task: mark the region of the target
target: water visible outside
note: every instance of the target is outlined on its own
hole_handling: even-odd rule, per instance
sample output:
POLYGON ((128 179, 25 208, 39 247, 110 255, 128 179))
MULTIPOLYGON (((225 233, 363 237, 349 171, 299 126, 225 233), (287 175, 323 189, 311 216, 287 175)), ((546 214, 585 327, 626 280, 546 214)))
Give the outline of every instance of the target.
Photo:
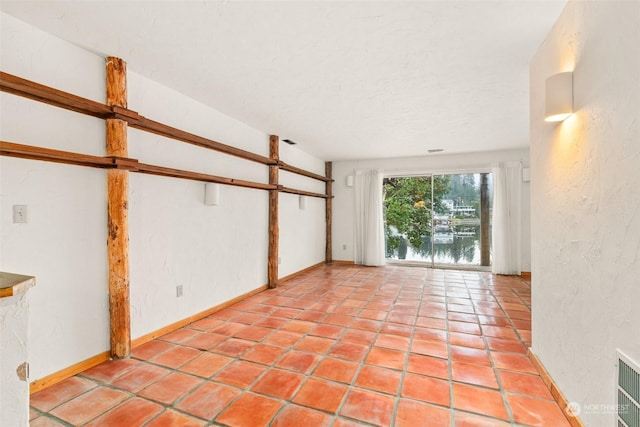
MULTIPOLYGON (((430 176, 385 178, 385 220, 386 258, 393 260, 419 261, 438 264, 481 265, 481 243, 480 194, 481 178, 480 174, 458 174, 430 176)), ((488 174, 488 196, 490 206, 492 182, 491 174, 488 174)), ((489 213, 489 231, 491 221, 489 213)))
MULTIPOLYGON (((437 230, 434 234, 434 253, 435 251, 434 263, 439 264, 453 264, 480 265, 480 225, 478 220, 478 225, 465 224, 453 225, 448 229, 437 230)), ((387 259, 431 262, 432 249, 430 236, 424 236, 422 245, 417 250, 412 247, 406 239, 402 239, 398 248, 394 250, 387 249, 387 259)))

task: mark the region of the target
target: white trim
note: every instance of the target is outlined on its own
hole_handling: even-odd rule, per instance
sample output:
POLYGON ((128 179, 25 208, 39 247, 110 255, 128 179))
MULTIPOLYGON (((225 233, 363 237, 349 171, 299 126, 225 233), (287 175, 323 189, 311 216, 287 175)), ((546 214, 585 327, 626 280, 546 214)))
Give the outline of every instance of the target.
POLYGON ((423 171, 425 172, 415 170, 411 171, 397 171, 393 170, 384 172, 384 178, 388 178, 426 176, 454 175, 469 174, 473 174, 492 173, 492 166, 480 168, 462 169, 449 169, 441 170, 423 171))
POLYGON ((491 266, 485 266, 466 264, 456 264, 432 263, 427 261, 409 260, 399 260, 386 258, 386 264, 413 267, 421 267, 433 269, 452 270, 477 271, 482 272, 491 272, 491 266))

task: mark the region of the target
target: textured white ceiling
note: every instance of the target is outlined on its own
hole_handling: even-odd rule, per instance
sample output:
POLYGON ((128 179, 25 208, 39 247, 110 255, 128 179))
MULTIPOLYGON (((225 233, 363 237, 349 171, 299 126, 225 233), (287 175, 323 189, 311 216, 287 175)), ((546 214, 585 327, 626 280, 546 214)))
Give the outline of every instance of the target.
POLYGON ((448 153, 484 151, 528 146, 528 63, 559 15, 567 0, 509 1, 425 1, 355 2, 303 1, 285 2, 175 1, 171 2, 89 1, 1 1, 1 9, 19 19, 101 55, 113 55, 125 59, 131 69, 175 89, 267 133, 295 140, 301 149, 326 160, 416 156, 441 147, 448 153))

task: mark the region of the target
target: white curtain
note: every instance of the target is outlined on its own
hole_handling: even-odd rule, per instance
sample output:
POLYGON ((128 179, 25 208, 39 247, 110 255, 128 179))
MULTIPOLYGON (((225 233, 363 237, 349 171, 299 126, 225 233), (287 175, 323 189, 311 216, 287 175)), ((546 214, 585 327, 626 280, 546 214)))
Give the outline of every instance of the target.
POLYGON ((522 166, 520 162, 508 162, 497 166, 493 171, 494 181, 494 190, 492 236, 493 255, 492 272, 496 274, 503 274, 520 275, 521 271, 521 219, 522 215, 521 206, 522 166))
POLYGON ((383 173, 379 170, 364 171, 360 170, 355 172, 355 183, 354 187, 355 199, 355 264, 371 266, 381 266, 385 264, 385 252, 383 206, 383 173))

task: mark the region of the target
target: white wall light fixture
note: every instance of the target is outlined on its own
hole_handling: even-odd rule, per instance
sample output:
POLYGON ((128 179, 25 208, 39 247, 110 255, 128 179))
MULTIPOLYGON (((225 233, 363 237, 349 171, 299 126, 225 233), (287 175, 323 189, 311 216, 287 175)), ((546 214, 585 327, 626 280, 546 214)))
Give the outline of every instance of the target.
POLYGON ((210 206, 217 206, 219 203, 220 194, 219 191, 219 183, 205 183, 205 205, 210 206))
POLYGON ((547 78, 545 86, 545 121, 550 122, 558 122, 563 121, 573 113, 573 72, 563 72, 547 78))
POLYGON ((304 210, 306 207, 306 200, 305 196, 301 195, 299 197, 299 208, 300 210, 304 210))
POLYGON ((347 187, 352 187, 354 184, 354 179, 353 175, 350 175, 346 177, 346 183, 347 187))

